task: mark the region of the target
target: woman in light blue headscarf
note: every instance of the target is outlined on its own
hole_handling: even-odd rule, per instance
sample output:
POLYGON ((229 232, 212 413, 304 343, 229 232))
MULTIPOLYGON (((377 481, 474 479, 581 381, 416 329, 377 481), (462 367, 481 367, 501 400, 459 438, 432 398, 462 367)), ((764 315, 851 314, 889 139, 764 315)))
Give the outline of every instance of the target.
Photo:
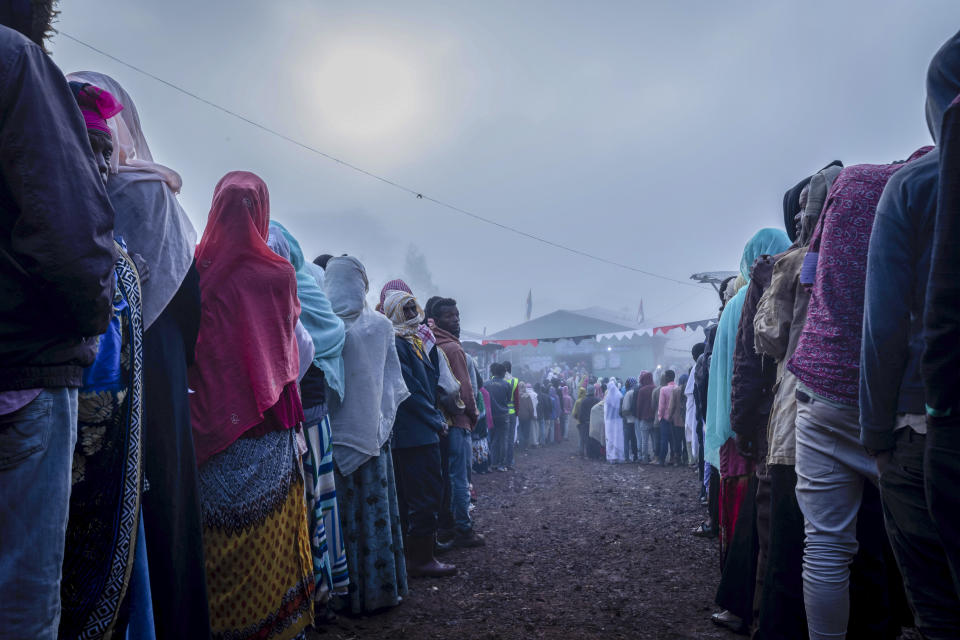
POLYGON ((304 433, 308 451, 303 460, 306 483, 307 506, 315 587, 316 615, 322 620, 331 595, 344 595, 348 592, 349 575, 335 487, 331 425, 327 412, 327 393, 333 392, 339 399, 343 398, 344 368, 342 354, 345 338, 344 322, 333 312, 332 305, 309 267, 315 266, 306 262, 298 242, 282 224, 270 221, 270 239, 281 247, 280 255, 288 259, 296 271, 297 291, 301 309, 300 322, 313 341, 314 353, 311 365, 300 381, 301 394, 304 410, 304 433))
MULTIPOLYGON (((734 347, 747 287, 743 285, 725 307, 720 319, 711 360, 705 433, 705 460, 714 466, 720 468, 720 448, 733 434, 730 424, 731 392, 734 347)), ((764 228, 757 232, 745 246, 740 263, 740 274, 749 285, 751 268, 760 255, 775 255, 784 251, 790 246, 790 240, 784 231, 772 228, 764 228)))
POLYGON ((750 470, 733 446, 730 418, 734 350, 743 307, 754 262, 762 255, 776 255, 786 250, 792 244, 784 231, 767 227, 757 232, 745 246, 740 263, 740 277, 745 283, 723 309, 717 331, 710 365, 706 420, 704 428, 704 459, 721 472, 720 503, 721 563, 725 557, 731 541, 740 506, 747 491, 750 470))

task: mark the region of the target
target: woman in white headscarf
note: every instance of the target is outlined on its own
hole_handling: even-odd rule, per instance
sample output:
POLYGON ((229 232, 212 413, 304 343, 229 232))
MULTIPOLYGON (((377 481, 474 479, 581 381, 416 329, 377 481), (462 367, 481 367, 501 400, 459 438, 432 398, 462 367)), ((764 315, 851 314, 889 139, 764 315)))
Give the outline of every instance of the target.
POLYGON ((335 604, 359 614, 397 605, 408 592, 401 523, 392 458, 389 441, 399 405, 410 395, 403 378, 395 341, 394 325, 385 316, 370 309, 366 302, 369 283, 363 264, 353 256, 331 258, 325 269, 324 289, 335 314, 343 320, 346 332, 342 355, 344 364, 343 399, 333 394, 329 401, 337 498, 347 553, 350 593, 335 604))
POLYGON ((604 402, 605 434, 606 446, 606 458, 608 462, 619 463, 624 461, 624 439, 623 420, 620 414, 621 402, 623 396, 617 384, 615 379, 611 379, 607 386, 607 390, 604 402))
POLYGON ((205 637, 210 633, 201 523, 188 395, 187 368, 193 359, 200 318, 199 278, 192 264, 197 233, 175 197, 183 184, 177 172, 155 162, 143 133, 137 108, 128 93, 113 78, 93 71, 70 74, 68 80, 91 84, 112 94, 125 108, 108 122, 114 147, 107 190, 115 212, 115 234, 138 259, 142 292, 143 356, 143 468, 147 489, 141 497, 154 619, 158 637, 205 637))

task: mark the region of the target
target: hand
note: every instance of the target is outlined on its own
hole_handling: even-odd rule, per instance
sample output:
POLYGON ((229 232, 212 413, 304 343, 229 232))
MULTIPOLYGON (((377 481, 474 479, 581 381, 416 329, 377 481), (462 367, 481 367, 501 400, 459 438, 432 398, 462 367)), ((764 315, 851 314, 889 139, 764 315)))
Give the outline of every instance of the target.
POLYGON ((874 453, 876 461, 878 472, 881 476, 888 471, 892 463, 892 449, 887 449, 889 450, 878 451, 874 453))
POLYGON ((754 459, 756 453, 753 440, 748 436, 740 434, 735 434, 735 445, 739 454, 745 458, 750 459, 754 459))
POLYGON ((149 266, 145 259, 140 255, 136 253, 130 252, 129 255, 136 267, 141 284, 142 284, 149 280, 150 274, 149 266))

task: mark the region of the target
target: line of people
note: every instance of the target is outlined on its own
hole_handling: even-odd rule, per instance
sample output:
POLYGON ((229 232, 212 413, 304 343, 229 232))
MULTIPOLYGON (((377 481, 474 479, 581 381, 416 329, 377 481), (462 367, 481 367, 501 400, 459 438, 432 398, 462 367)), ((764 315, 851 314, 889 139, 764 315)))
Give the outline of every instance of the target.
POLYGON ((958 227, 952 158, 958 148, 955 123, 960 82, 960 36, 951 37, 934 56, 927 75, 926 117, 935 146, 924 146, 893 163, 846 166, 836 161, 786 191, 783 202, 785 230, 761 229, 745 244, 738 276, 723 283, 719 323, 710 329, 693 373, 697 419, 703 426, 710 517, 694 533, 720 539, 720 574, 713 622, 757 638, 898 638, 905 627, 925 638, 960 638, 960 575, 957 496, 958 452, 956 435, 958 331, 958 227))
POLYGON ((94 71, 63 75, 42 48, 51 16, 45 3, 31 3, 25 14, 0 2, 2 179, 0 188, 0 449, 0 638, 297 638, 337 613, 367 613, 398 605, 408 592, 408 577, 453 575, 458 569, 435 558, 437 551, 484 545, 470 515, 469 481, 481 383, 477 364, 459 344, 459 311, 453 298, 431 298, 423 309, 406 284, 396 279, 383 287, 376 310, 367 306, 368 280, 363 264, 353 256, 306 258, 296 238, 271 216, 268 186, 252 172, 232 171, 219 180, 200 242, 178 199, 181 175, 154 160, 133 99, 115 79, 94 71))

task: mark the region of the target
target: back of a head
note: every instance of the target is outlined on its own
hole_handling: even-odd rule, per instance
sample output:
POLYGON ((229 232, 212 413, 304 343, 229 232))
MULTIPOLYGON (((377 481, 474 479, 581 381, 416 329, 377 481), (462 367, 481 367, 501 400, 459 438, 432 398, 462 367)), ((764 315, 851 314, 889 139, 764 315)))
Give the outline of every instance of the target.
POLYGON ((21 33, 39 46, 44 47, 45 40, 54 33, 52 25, 54 18, 60 13, 56 8, 57 0, 0 0, 0 24, 21 33))
POLYGON ((511 373, 512 373, 512 364, 510 361, 506 361, 502 363, 504 367, 506 372, 511 373))
POLYGON ((425 310, 426 317, 436 319, 441 315, 442 315, 443 309, 457 306, 456 300, 449 298, 445 298, 436 296, 430 298, 427 303, 428 311, 425 310))
POLYGON ((693 360, 695 361, 699 359, 700 355, 702 355, 706 347, 705 343, 700 342, 694 345, 691 352, 693 360))
POLYGON ((662 379, 662 384, 666 384, 675 380, 675 372, 669 369, 664 372, 662 379))
POLYGON ((949 38, 941 47, 934 56, 928 68, 926 87, 927 91, 926 116, 929 129, 934 140, 938 141, 944 113, 950 104, 960 92, 960 31, 949 38))
POLYGON ((313 259, 313 264, 314 264, 325 270, 329 261, 333 256, 330 254, 322 254, 313 259))
POLYGON ((494 377, 500 378, 504 376, 506 371, 504 365, 501 363, 493 363, 490 368, 491 370, 491 375, 494 377))

